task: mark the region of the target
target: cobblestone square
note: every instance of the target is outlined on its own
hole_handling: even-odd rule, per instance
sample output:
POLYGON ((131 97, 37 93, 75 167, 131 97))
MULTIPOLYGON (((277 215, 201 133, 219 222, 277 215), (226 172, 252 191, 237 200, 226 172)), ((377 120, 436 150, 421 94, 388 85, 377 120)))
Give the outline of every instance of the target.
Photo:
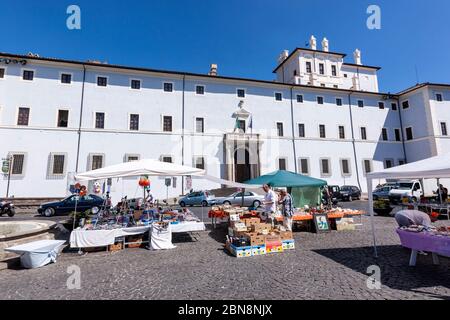
MULTIPOLYGON (((449 259, 441 258, 440 266, 433 266, 431 255, 419 256, 417 267, 413 268, 408 266, 410 252, 400 246, 399 238, 395 232, 396 224, 392 217, 376 217, 375 222, 379 245, 379 259, 374 259, 369 217, 363 217, 363 226, 356 231, 333 232, 325 234, 295 233, 296 249, 284 253, 237 259, 223 251, 225 228, 203 232, 197 242, 176 242, 177 248, 171 251, 155 252, 144 249, 129 249, 114 253, 100 252, 80 256, 75 252, 64 253, 55 264, 33 270, 6 270, 0 272, 0 299, 190 299, 236 299, 240 300, 267 299, 450 299, 449 259), (380 266, 382 289, 369 289, 367 285, 367 268, 373 265, 380 266), (77 265, 81 272, 81 289, 67 289, 68 266, 77 265)), ((439 221, 439 225, 450 225, 445 221, 439 221)))

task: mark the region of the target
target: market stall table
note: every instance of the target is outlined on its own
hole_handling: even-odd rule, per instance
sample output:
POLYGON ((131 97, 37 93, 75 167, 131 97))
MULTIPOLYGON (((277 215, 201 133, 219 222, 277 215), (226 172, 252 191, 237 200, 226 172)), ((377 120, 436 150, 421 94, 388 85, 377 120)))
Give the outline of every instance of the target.
MULTIPOLYGON (((118 238, 136 235, 140 235, 144 234, 150 230, 151 226, 139 226, 137 227, 121 228, 109 230, 86 230, 78 229, 71 232, 70 239, 70 244, 71 248, 84 248, 103 247, 107 247, 114 244, 117 237, 118 238)), ((186 233, 204 231, 206 228, 204 222, 196 222, 189 221, 171 225, 172 233, 186 233)))
POLYGON ((427 232, 413 232, 401 229, 397 229, 397 232, 400 238, 402 246, 406 248, 411 249, 411 253, 409 265, 412 266, 416 266, 417 255, 419 251, 430 252, 432 253, 433 261, 434 264, 439 264, 438 255, 450 257, 450 237, 446 236, 437 235, 427 232))

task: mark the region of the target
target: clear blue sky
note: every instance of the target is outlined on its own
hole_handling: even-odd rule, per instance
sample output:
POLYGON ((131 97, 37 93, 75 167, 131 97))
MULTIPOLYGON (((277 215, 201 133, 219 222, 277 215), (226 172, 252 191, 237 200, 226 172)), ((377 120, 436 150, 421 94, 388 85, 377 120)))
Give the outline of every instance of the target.
POLYGON ((218 63, 220 75, 274 80, 272 71, 276 64, 276 59, 282 50, 303 47, 312 33, 320 41, 324 35, 330 40, 330 50, 348 54, 348 62, 352 62, 352 53, 358 46, 362 51, 363 63, 383 67, 379 74, 380 90, 387 92, 396 92, 416 83, 416 65, 418 70, 420 82, 435 82, 450 83, 450 0, 343 0, 339 1, 267 0, 162 0, 140 1, 75 0, 7 1, 3 0, 0 12, 0 26, 2 31, 0 51, 23 54, 30 51, 45 56, 79 60, 96 59, 111 63, 190 72, 207 73, 210 63, 218 63), (71 4, 80 5, 82 17, 82 30, 72 32, 66 28, 66 9, 71 4), (380 5, 382 12, 382 30, 369 30, 366 26, 366 9, 371 4, 380 5))

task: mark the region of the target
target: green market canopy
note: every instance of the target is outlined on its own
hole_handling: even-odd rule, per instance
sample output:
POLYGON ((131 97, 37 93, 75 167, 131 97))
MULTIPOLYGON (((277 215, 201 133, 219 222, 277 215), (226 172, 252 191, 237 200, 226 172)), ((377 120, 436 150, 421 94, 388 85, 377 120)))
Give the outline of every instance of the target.
POLYGON ((245 182, 245 184, 254 185, 262 185, 266 184, 272 187, 287 188, 291 189, 291 193, 295 207, 302 207, 306 205, 311 206, 318 206, 321 202, 321 192, 320 188, 328 184, 326 181, 287 171, 279 170, 245 182))

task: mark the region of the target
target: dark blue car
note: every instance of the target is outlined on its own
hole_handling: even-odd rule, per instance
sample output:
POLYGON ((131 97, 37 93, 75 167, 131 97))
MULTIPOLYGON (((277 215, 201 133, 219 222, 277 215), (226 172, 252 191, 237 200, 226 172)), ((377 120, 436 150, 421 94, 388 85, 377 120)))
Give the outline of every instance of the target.
POLYGON ((104 204, 104 199, 96 195, 88 195, 80 197, 81 196, 72 195, 62 200, 57 202, 52 202, 41 204, 38 209, 38 213, 44 216, 49 217, 56 215, 68 214, 75 211, 76 197, 78 197, 77 208, 77 212, 83 212, 89 209, 91 209, 93 213, 97 213, 104 204))

